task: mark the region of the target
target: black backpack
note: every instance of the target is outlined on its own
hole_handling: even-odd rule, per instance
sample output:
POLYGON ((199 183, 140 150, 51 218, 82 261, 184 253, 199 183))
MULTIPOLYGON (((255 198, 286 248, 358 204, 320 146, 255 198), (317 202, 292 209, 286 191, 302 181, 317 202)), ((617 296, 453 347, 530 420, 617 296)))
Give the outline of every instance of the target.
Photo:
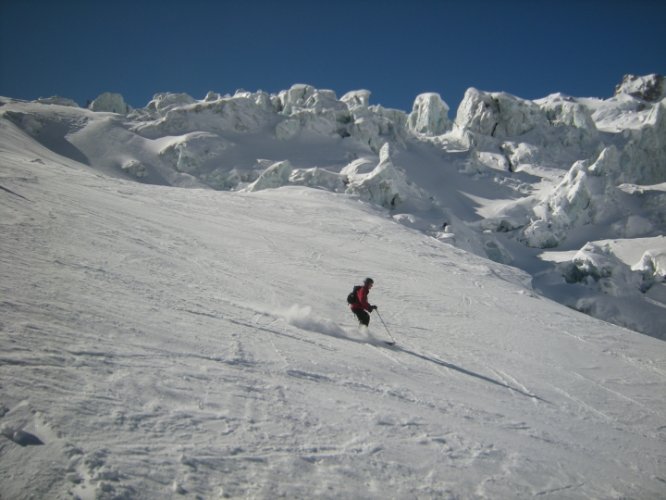
POLYGON ((357 294, 358 290, 362 288, 362 286, 356 285, 353 287, 353 291, 348 294, 347 299, 348 304, 356 304, 359 302, 357 294))

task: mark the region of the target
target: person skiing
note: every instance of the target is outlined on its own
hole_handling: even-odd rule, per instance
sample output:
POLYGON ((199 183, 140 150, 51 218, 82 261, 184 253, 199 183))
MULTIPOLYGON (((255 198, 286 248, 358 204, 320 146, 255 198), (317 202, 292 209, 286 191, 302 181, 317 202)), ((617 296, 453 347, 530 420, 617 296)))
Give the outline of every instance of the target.
POLYGON ((377 309, 377 305, 370 305, 368 301, 368 295, 374 284, 374 280, 371 278, 366 278, 364 282, 363 286, 358 287, 356 294, 357 301, 349 305, 351 309, 356 316, 360 324, 367 327, 370 321, 370 317, 368 313, 377 309))

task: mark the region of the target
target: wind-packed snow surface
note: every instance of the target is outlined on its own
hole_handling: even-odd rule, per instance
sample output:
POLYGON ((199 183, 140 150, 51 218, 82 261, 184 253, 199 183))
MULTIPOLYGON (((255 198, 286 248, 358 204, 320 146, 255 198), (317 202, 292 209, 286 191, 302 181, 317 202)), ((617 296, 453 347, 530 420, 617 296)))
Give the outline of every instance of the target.
POLYGON ((102 109, 129 110, 120 96, 104 95, 91 111, 56 98, 30 103, 2 99, 0 127, 0 256, 0 498, 662 498, 666 493, 666 347, 664 333, 664 80, 626 78, 614 99, 576 99, 558 95, 535 101, 470 89, 452 122, 447 117, 448 105, 432 93, 418 97, 412 115, 369 105, 369 91, 352 92, 339 99, 331 92, 298 85, 276 96, 243 92, 224 97, 211 93, 199 102, 186 95, 160 94, 145 108, 120 115, 102 109), (367 332, 359 330, 343 298, 367 275, 376 279, 370 298, 378 307, 367 332), (543 296, 653 335, 648 336, 601 321, 543 296))

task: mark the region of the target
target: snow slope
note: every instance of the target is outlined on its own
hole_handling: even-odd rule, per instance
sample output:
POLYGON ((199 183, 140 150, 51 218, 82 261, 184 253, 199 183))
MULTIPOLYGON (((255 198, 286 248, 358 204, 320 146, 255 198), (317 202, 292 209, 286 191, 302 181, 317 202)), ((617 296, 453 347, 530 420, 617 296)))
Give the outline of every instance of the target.
MULTIPOLYGON (((128 133, 117 117, 51 105, 54 119, 39 134, 30 120, 45 116, 36 104, 6 104, 15 115, 0 121, 0 250, 0 498, 127 498, 662 498, 666 493, 666 343, 595 319, 535 294, 529 274, 451 246, 449 239, 472 246, 479 234, 460 226, 458 233, 424 234, 416 215, 391 212, 368 201, 366 160, 349 162, 358 172, 356 191, 348 196, 296 185, 257 191, 230 192, 143 184, 119 177, 111 157, 144 162, 147 174, 169 182, 186 179, 148 162, 171 138, 151 139, 128 133), (371 297, 398 345, 385 347, 386 329, 374 312, 369 335, 359 332, 343 300, 351 287, 369 274, 376 280, 371 297), (83 141, 86 133, 100 140, 83 141)), ((422 176, 436 176, 425 162, 434 152, 425 144, 426 152, 403 150, 421 159, 422 176)), ((386 150, 379 171, 401 180, 386 150)))
POLYGON ((209 92, 201 101, 184 94, 160 93, 144 108, 131 110, 119 94, 104 93, 85 111, 69 100, 55 97, 31 103, 1 98, 0 114, 48 149, 111 176, 160 185, 235 191, 256 191, 291 186, 307 186, 355 196, 388 210, 394 220, 477 255, 520 268, 530 274, 537 292, 587 314, 664 340, 666 333, 666 244, 663 238, 666 222, 666 83, 659 75, 626 76, 611 99, 577 98, 557 93, 533 102, 504 93, 469 89, 451 121, 448 106, 435 92, 417 96, 411 114, 370 104, 370 90, 355 91, 338 98, 334 92, 300 84, 279 93, 237 91, 233 96, 209 92), (618 255, 628 246, 641 253, 629 262, 618 255))

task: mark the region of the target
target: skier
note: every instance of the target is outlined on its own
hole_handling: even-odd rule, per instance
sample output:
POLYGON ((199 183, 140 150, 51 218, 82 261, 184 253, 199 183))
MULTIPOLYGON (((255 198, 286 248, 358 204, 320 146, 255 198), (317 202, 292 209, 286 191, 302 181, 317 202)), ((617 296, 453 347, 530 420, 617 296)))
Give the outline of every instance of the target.
POLYGON ((364 285, 359 287, 356 293, 357 301, 349 305, 352 311, 357 317, 360 324, 366 327, 369 325, 370 317, 368 313, 377 309, 377 305, 370 305, 368 302, 368 295, 374 283, 373 278, 365 278, 364 285))

